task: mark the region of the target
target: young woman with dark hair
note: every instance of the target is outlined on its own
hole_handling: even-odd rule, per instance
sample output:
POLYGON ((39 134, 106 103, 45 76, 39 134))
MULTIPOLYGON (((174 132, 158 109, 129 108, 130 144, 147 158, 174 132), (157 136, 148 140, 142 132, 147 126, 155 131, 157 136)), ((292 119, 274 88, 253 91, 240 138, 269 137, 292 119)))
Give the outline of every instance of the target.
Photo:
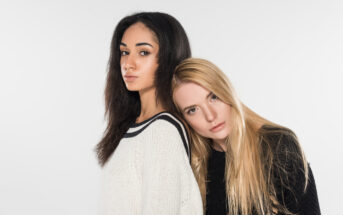
POLYGON ((159 214, 202 214, 202 205, 200 192, 190 165, 190 151, 187 134, 182 123, 170 113, 173 109, 172 97, 170 89, 174 68, 183 60, 191 55, 188 39, 184 30, 178 21, 168 14, 156 12, 152 13, 142 12, 123 18, 116 27, 112 40, 111 51, 105 94, 106 115, 108 119, 107 127, 103 137, 96 149, 99 161, 103 169, 102 209, 104 214, 144 214, 148 215, 159 214))
POLYGON ((192 150, 192 166, 201 191, 207 215, 270 215, 274 214, 283 215, 287 214, 312 215, 319 215, 320 211, 314 177, 295 134, 289 129, 269 121, 256 114, 242 103, 237 96, 231 83, 220 69, 207 60, 190 58, 183 61, 176 69, 172 82, 173 96, 179 115, 185 119, 190 126, 190 131, 192 150))

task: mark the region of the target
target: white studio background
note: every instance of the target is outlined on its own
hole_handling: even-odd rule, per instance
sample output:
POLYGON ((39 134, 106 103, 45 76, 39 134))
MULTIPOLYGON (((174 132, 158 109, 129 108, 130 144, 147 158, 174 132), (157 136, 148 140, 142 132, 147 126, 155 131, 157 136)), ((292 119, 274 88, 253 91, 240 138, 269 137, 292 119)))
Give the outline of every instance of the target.
POLYGON ((41 0, 21 1, 1 1, 0 6, 0 169, 0 215, 37 214, 96 214, 98 210, 100 170, 93 150, 100 138, 105 127, 103 94, 110 43, 114 27, 123 16, 139 11, 160 11, 169 13, 179 20, 188 34, 192 46, 193 56, 209 59, 219 66, 230 78, 243 102, 264 117, 293 129, 299 137, 315 176, 322 214, 339 214, 343 189, 339 184, 342 180, 343 108, 342 96, 343 66, 343 2, 326 0, 318 1, 312 0, 210 1, 206 2, 192 1, 97 1, 75 0, 45 1, 41 0))

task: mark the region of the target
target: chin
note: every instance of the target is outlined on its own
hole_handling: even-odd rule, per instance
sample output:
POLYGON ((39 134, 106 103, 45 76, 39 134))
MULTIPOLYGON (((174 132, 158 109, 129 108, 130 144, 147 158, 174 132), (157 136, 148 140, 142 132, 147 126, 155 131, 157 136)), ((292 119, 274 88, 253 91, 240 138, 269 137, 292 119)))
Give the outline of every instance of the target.
POLYGON ((228 133, 224 132, 220 134, 218 134, 213 136, 212 139, 224 139, 228 137, 228 133))
POLYGON ((216 137, 212 137, 211 139, 216 140, 221 140, 226 139, 227 136, 214 136, 216 137))
POLYGON ((139 91, 140 89, 140 88, 134 85, 130 84, 126 84, 126 87, 128 91, 139 91))
POLYGON ((133 91, 131 92, 139 91, 139 90, 132 88, 127 88, 128 91, 133 91))

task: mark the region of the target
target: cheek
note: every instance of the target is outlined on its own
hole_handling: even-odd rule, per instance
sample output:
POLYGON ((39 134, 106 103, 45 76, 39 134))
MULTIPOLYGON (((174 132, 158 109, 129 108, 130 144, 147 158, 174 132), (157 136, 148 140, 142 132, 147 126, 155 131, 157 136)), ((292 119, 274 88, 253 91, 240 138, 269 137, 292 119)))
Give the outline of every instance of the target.
POLYGON ((227 120, 230 121, 231 121, 231 116, 230 118, 231 114, 231 106, 225 104, 225 108, 223 108, 224 110, 222 111, 225 111, 227 120))
POLYGON ((153 80, 155 76, 156 72, 156 71, 158 67, 155 62, 151 61, 151 62, 144 64, 142 64, 143 68, 143 69, 145 72, 146 75, 147 73, 147 78, 153 80))
POLYGON ((121 67, 121 72, 122 78, 125 74, 125 71, 123 67, 121 67))
POLYGON ((120 57, 120 67, 123 68, 125 61, 123 57, 124 56, 120 57))
POLYGON ((125 74, 124 65, 124 64, 123 60, 120 60, 120 68, 122 76, 125 74))
POLYGON ((150 72, 153 77, 154 77, 158 68, 158 63, 157 65, 155 61, 153 61, 152 63, 151 61, 150 68, 150 72))
POLYGON ((232 109, 231 111, 231 106, 225 104, 225 107, 223 107, 222 112, 226 114, 224 116, 228 124, 227 131, 229 136, 230 132, 231 134, 232 120, 231 113, 232 109))
POLYGON ((204 135, 206 131, 205 125, 206 126, 202 120, 201 119, 197 119, 193 118, 195 119, 187 120, 187 121, 193 129, 195 131, 201 135, 204 136, 204 135))

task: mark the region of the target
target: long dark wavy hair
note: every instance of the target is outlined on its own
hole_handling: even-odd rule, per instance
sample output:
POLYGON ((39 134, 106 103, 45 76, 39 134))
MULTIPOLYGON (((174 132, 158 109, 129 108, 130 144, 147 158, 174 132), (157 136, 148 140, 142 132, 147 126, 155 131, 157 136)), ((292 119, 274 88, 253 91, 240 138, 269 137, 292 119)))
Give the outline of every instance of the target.
POLYGON ((105 92, 105 115, 108 122, 107 127, 101 140, 96 147, 96 151, 100 165, 103 166, 114 151, 118 145, 123 136, 130 126, 140 114, 140 100, 138 92, 134 91, 128 91, 122 78, 121 73, 120 60, 121 56, 120 49, 120 44, 123 35, 127 28, 138 22, 142 23, 152 31, 158 40, 159 47, 158 60, 158 67, 155 75, 156 101, 161 103, 164 108, 169 111, 173 111, 173 107, 171 89, 171 81, 175 67, 183 60, 191 56, 191 51, 187 35, 179 22, 173 17, 167 14, 158 12, 141 12, 123 18, 117 25, 112 38, 111 44, 111 48, 107 78, 105 92))

